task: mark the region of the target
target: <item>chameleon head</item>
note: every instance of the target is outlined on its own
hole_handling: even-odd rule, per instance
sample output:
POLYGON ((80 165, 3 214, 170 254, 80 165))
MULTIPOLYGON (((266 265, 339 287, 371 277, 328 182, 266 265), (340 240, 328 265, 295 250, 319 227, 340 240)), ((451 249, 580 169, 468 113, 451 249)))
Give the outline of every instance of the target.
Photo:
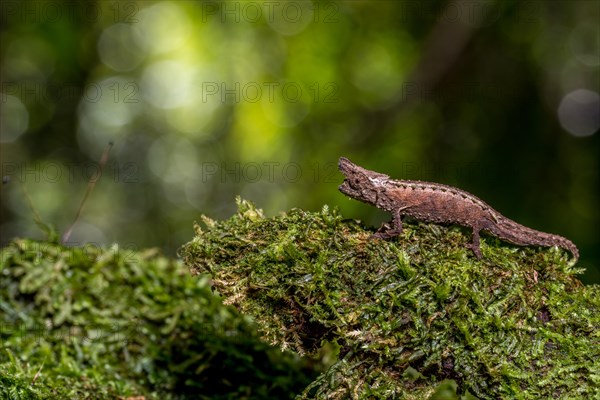
POLYGON ((345 157, 340 157, 338 164, 338 168, 345 176, 344 182, 339 186, 339 190, 343 193, 353 198, 365 201, 370 201, 366 198, 368 193, 374 193, 379 187, 383 187, 389 181, 389 176, 365 169, 353 163, 345 157))

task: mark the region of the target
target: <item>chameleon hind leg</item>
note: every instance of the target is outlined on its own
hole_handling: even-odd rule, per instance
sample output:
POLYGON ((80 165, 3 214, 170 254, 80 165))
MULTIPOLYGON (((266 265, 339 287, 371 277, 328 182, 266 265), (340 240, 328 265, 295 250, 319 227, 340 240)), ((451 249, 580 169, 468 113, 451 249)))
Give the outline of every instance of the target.
POLYGON ((482 254, 480 248, 480 232, 481 228, 477 225, 473 225, 472 238, 472 242, 466 245, 466 247, 471 249, 479 260, 482 259, 482 254))

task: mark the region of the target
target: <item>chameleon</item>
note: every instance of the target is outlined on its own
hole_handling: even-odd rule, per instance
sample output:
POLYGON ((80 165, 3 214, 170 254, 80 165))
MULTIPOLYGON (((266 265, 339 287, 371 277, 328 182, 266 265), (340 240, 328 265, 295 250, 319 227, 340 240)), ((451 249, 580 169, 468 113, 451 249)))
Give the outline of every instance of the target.
POLYGON ((579 252, 574 243, 564 237, 535 230, 517 223, 501 214, 486 203, 470 193, 448 185, 422 181, 392 179, 387 175, 362 168, 344 157, 340 157, 338 166, 345 178, 338 190, 352 198, 375 206, 392 214, 391 224, 384 224, 374 236, 384 239, 389 239, 402 233, 402 217, 407 216, 420 221, 441 224, 456 224, 472 229, 472 241, 465 246, 471 249, 478 260, 482 258, 480 246, 480 232, 484 231, 512 244, 523 246, 557 246, 570 252, 576 261, 579 257, 579 252))

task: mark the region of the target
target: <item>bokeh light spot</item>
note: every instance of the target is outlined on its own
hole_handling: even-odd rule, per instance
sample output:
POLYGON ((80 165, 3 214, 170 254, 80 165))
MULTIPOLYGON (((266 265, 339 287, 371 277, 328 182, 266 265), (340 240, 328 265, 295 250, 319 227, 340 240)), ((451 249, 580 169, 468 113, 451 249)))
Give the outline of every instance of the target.
POLYGON ((199 169, 197 152, 196 148, 192 142, 184 138, 159 137, 151 146, 149 150, 147 160, 148 166, 153 173, 164 181, 170 183, 175 183, 180 184, 196 177, 199 169))
POLYGON ((296 35, 305 29, 315 18, 315 7, 311 1, 307 0, 289 2, 277 2, 265 3, 264 13, 264 17, 271 28, 277 32, 284 35, 296 35))
POLYGON ((125 125, 133 120, 140 110, 140 102, 139 85, 133 80, 122 77, 114 76, 98 82, 92 82, 86 85, 84 95, 81 102, 82 112, 93 119, 96 124, 112 127, 117 127, 125 125))
POLYGON ((402 85, 409 83, 404 80, 413 62, 414 50, 410 39, 399 41, 388 41, 381 39, 369 42, 363 41, 360 45, 353 49, 350 78, 355 87, 362 91, 361 102, 373 108, 384 108, 398 96, 402 89, 402 85), (391 47, 402 47, 402 57, 398 57, 396 53, 390 51, 391 47))
POLYGON ((187 17, 177 4, 170 2, 161 2, 139 11, 139 22, 134 26, 135 36, 135 40, 145 49, 150 53, 155 54, 161 54, 178 48, 185 40, 188 36, 190 31, 190 24, 187 17))
POLYGON ((128 127, 142 111, 142 104, 139 86, 136 81, 122 76, 113 76, 97 82, 91 82, 86 85, 78 108, 79 118, 78 136, 80 147, 84 152, 95 158, 108 142, 115 139, 119 135, 126 135, 130 132, 128 127))
POLYGON ((20 100, 16 97, 0 93, 1 100, 0 103, 0 143, 8 143, 13 142, 18 139, 19 136, 27 130, 29 122, 29 114, 26 108, 20 100))
POLYGON ((600 95, 596 92, 585 89, 578 89, 567 94, 562 100, 558 108, 558 116, 562 127, 574 136, 582 137, 592 135, 600 129, 600 95))
POLYGON ((149 65, 144 71, 141 82, 144 99, 157 108, 170 109, 178 107, 189 103, 192 98, 194 71, 191 67, 181 62, 175 61, 161 61, 149 65))
POLYGON ((138 49, 135 41, 132 36, 131 25, 120 23, 107 27, 101 35, 98 41, 98 51, 101 61, 114 70, 119 72, 126 71, 131 71, 139 65, 143 58, 143 53, 138 49))

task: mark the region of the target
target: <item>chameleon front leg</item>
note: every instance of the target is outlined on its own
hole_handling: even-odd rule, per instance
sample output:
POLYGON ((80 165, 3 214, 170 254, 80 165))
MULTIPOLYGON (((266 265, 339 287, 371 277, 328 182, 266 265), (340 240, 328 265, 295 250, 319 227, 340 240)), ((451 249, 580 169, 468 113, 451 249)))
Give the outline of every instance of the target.
POLYGON ((482 254, 480 248, 480 232, 481 228, 478 224, 474 224, 472 228, 473 228, 472 233, 472 242, 466 245, 466 247, 470 248, 474 253, 477 258, 477 259, 481 260, 482 258, 482 254))
POLYGON ((393 216, 391 222, 390 220, 392 226, 390 227, 390 223, 384 223, 373 236, 383 239, 388 239, 396 236, 401 234, 403 230, 401 216, 401 209, 395 209, 392 213, 393 216))

